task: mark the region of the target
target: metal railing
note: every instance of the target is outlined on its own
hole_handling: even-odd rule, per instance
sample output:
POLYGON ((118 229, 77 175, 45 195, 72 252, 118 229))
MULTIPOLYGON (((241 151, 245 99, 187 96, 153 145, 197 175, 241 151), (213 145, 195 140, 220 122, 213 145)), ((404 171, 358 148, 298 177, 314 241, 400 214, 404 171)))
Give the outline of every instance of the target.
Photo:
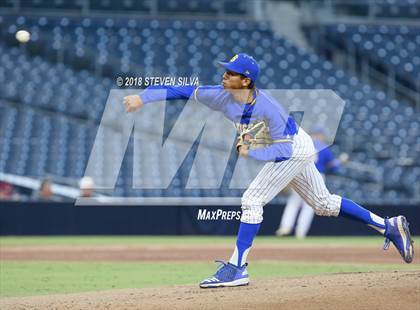
POLYGON ((332 16, 347 16, 362 17, 366 20, 371 21, 384 18, 393 19, 398 19, 402 18, 411 20, 419 18, 420 1, 414 2, 395 1, 391 4, 385 0, 310 0, 308 1, 301 1, 302 7, 310 8, 311 11, 315 10, 319 11, 320 9, 332 16), (399 11, 406 8, 409 12, 414 6, 418 10, 412 10, 412 14, 405 15, 399 13, 394 11, 399 11), (383 8, 390 8, 390 15, 383 12, 383 8))
POLYGON ((22 0, 9 0, 5 3, 0 3, 0 13, 13 14, 38 15, 50 16, 59 14, 85 17, 90 16, 126 16, 132 18, 144 17, 148 16, 161 18, 167 16, 173 19, 174 15, 189 18, 198 18, 202 19, 211 18, 232 18, 237 21, 245 19, 255 19, 259 20, 263 18, 265 0, 247 0, 237 1, 238 5, 242 5, 245 10, 245 14, 232 12, 231 10, 227 11, 224 5, 227 1, 225 0, 212 0, 214 7, 210 12, 200 11, 194 11, 193 17, 187 8, 177 10, 169 11, 161 8, 158 0, 142 0, 138 2, 149 3, 144 9, 129 8, 129 7, 118 10, 111 8, 98 8, 92 4, 99 2, 95 0, 79 0, 77 5, 71 8, 49 7, 31 7, 26 4, 22 4, 22 0))
POLYGON ((316 50, 320 54, 325 58, 329 58, 340 67, 356 75, 366 83, 377 87, 384 91, 390 98, 394 98, 401 101, 407 102, 415 106, 417 112, 420 112, 420 81, 417 81, 416 89, 409 88, 399 82, 397 73, 393 67, 382 63, 385 73, 378 70, 369 58, 360 56, 355 45, 351 42, 347 41, 344 47, 338 46, 332 42, 326 40, 325 35, 322 34, 322 29, 315 30, 318 34, 311 36, 312 45, 316 50))

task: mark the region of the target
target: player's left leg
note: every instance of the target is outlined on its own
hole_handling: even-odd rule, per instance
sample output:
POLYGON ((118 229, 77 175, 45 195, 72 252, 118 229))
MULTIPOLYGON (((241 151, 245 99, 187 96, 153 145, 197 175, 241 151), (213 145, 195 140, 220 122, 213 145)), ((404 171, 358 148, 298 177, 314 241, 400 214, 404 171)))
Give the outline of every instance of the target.
POLYGON ((384 247, 385 250, 387 250, 391 241, 398 250, 406 263, 412 263, 414 252, 414 248, 409 229, 409 224, 404 216, 398 216, 390 218, 382 218, 352 201, 346 198, 342 198, 341 206, 339 215, 348 218, 362 222, 375 229, 386 237, 384 247))
POLYGON ((314 210, 317 215, 330 216, 341 216, 361 222, 373 228, 386 237, 385 250, 388 246, 390 241, 395 245, 406 263, 410 263, 413 258, 413 246, 408 226, 408 223, 404 216, 399 216, 388 219, 385 219, 362 207, 350 200, 339 196, 330 194, 321 175, 314 165, 308 165, 290 184, 314 210))

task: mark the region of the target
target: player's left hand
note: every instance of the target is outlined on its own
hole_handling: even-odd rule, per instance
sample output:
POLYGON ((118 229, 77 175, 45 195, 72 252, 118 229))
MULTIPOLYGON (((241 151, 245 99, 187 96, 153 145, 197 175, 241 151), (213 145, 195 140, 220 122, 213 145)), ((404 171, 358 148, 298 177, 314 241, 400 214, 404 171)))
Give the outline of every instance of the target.
POLYGON ((239 155, 245 157, 249 156, 248 155, 249 150, 249 146, 247 145, 241 145, 239 148, 239 155))
POLYGON ((247 151, 249 148, 250 143, 253 137, 251 135, 247 134, 243 134, 243 135, 238 137, 236 144, 236 148, 239 154, 243 156, 245 155, 241 154, 240 149, 241 147, 246 146, 247 151))

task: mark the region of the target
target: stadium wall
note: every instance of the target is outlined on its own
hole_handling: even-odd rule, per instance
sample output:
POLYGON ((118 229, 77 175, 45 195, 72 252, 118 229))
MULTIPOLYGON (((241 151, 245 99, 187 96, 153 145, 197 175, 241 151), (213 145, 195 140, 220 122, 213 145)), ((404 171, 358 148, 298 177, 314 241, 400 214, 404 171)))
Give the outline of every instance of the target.
MULTIPOLYGON (((12 202, 1 202, 0 209, 0 235, 236 235, 239 223, 238 219, 224 220, 197 220, 199 210, 216 211, 221 208, 225 211, 239 211, 237 206, 223 207, 215 206, 76 206, 72 203, 12 202)), ((373 230, 361 224, 355 224, 350 220, 341 218, 315 217, 309 235, 375 235, 373 230)), ((420 227, 414 223, 420 223, 420 208, 416 206, 403 206, 368 206, 369 209, 382 216, 392 216, 403 213, 411 223, 411 230, 414 235, 420 235, 420 227)), ((272 235, 277 228, 284 206, 268 205, 264 211, 264 220, 259 235, 272 235)))

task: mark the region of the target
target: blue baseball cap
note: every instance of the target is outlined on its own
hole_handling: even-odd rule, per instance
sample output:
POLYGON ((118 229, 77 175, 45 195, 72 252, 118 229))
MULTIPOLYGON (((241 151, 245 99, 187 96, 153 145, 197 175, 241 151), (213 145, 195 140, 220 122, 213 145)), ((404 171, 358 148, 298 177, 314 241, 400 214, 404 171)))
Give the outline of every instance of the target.
POLYGON ((255 83, 259 76, 260 68, 258 64, 254 58, 244 53, 239 53, 231 58, 229 62, 218 62, 218 64, 222 66, 226 69, 233 72, 241 74, 245 76, 255 83))

